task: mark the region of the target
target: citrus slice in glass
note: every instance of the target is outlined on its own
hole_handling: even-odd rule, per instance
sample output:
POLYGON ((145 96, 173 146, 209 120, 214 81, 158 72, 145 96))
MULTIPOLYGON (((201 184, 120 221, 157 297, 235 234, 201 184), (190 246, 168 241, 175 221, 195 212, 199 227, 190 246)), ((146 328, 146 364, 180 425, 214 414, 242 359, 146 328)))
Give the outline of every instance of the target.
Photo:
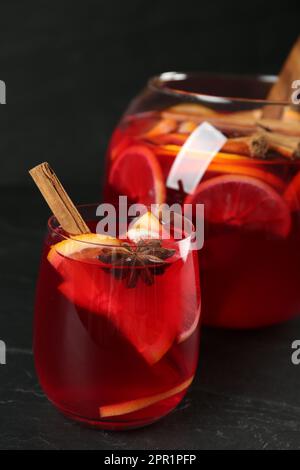
POLYGON ((143 239, 154 239, 167 238, 167 231, 163 227, 158 218, 151 212, 147 211, 142 215, 134 220, 131 224, 129 229, 127 233, 128 238, 133 241, 136 242, 143 239))
POLYGON ((135 412, 160 402, 176 395, 185 391, 189 387, 193 380, 193 376, 180 384, 164 392, 141 398, 134 399, 129 401, 119 403, 111 405, 106 405, 99 407, 100 418, 106 418, 120 416, 130 413, 135 412))
POLYGON ((158 300, 165 293, 156 288, 155 295, 149 287, 140 283, 138 288, 128 289, 122 281, 116 281, 108 272, 105 276, 111 276, 111 281, 104 280, 99 271, 99 276, 89 276, 87 272, 73 270, 72 278, 68 279, 59 286, 61 293, 78 307, 94 314, 106 316, 114 326, 129 342, 150 366, 156 363, 167 353, 174 341, 178 327, 174 322, 179 320, 177 315, 167 309, 166 302, 158 300), (99 283, 104 287, 99 289, 99 283), (160 308, 165 313, 161 314, 160 308))
POLYGON ((205 220, 211 223, 218 224, 225 224, 236 227, 240 227, 249 230, 257 230, 266 232, 281 237, 286 237, 290 231, 291 221, 290 211, 286 203, 280 195, 269 185, 253 177, 240 175, 222 175, 210 179, 200 183, 194 194, 188 195, 185 200, 185 203, 201 203, 205 205, 205 220))
POLYGON ((193 308, 190 309, 185 313, 180 331, 180 333, 177 338, 177 343, 181 343, 187 340, 195 331, 198 326, 200 318, 201 305, 197 309, 193 304, 193 308))
MULTIPOLYGON (((102 245, 118 246, 120 241, 114 238, 93 234, 79 235, 74 239, 64 240, 51 247, 48 256, 48 260, 57 271, 62 279, 58 289, 77 309, 83 309, 80 313, 81 322, 88 328, 88 313, 105 316, 123 336, 149 364, 155 364, 170 349, 177 335, 179 318, 181 306, 174 296, 166 296, 164 276, 156 276, 155 283, 153 289, 140 279, 136 288, 129 288, 122 278, 117 279, 114 275, 115 266, 100 262, 98 258, 102 245)), ((119 270, 127 270, 129 266, 121 266, 119 270)), ((132 266, 132 271, 144 268, 132 266)), ((176 269, 177 263, 171 263, 176 269)), ((172 265, 167 269, 173 269, 172 265)))
POLYGON ((63 257, 70 257, 77 260, 95 260, 95 254, 99 254, 100 246, 104 245, 115 246, 119 246, 120 242, 117 238, 105 235, 93 233, 87 233, 74 236, 57 243, 50 248, 47 259, 57 270, 63 261, 63 257))
POLYGON ((163 173, 155 155, 148 147, 141 145, 134 145, 129 147, 121 153, 112 165, 109 176, 109 183, 119 195, 127 195, 131 201, 148 205, 155 203, 159 204, 165 202, 165 189, 163 173))
MULTIPOLYGON (((188 339, 194 332, 198 326, 200 315, 200 306, 197 306, 195 299, 195 287, 194 283, 189 283, 181 294, 183 307, 181 315, 179 317, 179 332, 177 338, 177 342, 180 343, 188 339)), ((169 233, 164 228, 157 217, 148 211, 136 220, 127 233, 128 238, 137 243, 139 240, 152 238, 156 239, 161 238, 170 238, 169 233)))

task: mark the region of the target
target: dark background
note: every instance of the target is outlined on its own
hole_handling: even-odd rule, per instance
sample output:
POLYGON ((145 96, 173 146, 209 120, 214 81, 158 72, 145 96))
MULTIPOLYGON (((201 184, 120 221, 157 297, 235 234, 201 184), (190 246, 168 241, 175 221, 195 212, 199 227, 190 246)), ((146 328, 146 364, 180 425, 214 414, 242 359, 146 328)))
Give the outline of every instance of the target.
POLYGON ((0 156, 1 160, 0 185, 31 185, 26 173, 29 167, 43 160, 50 161, 60 176, 67 182, 94 185, 87 197, 96 197, 95 185, 99 185, 103 171, 103 157, 110 134, 129 102, 144 85, 149 76, 168 70, 195 70, 228 73, 277 73, 284 58, 299 32, 300 5, 290 1, 280 2, 245 1, 183 0, 114 0, 58 1, 32 0, 22 1, 2 0, 0 6, 0 78, 7 84, 7 105, 1 107, 0 124, 0 156))
POLYGON ((49 161, 65 184, 72 198, 78 202, 90 202, 99 199, 103 174, 104 153, 110 134, 128 103, 144 85, 149 76, 168 70, 195 70, 228 73, 276 73, 299 31, 300 4, 295 2, 230 1, 118 0, 55 1, 31 0, 22 1, 2 0, 0 4, 0 78, 7 84, 7 104, 0 107, 0 338, 7 343, 7 365, 0 365, 0 449, 207 449, 279 449, 300 448, 300 368, 291 364, 291 342, 300 337, 300 319, 262 331, 236 332, 203 329, 200 366, 194 383, 187 397, 169 417, 151 427, 128 433, 112 434, 87 430, 62 418, 47 400, 39 387, 34 370, 32 351, 32 318, 35 286, 43 231, 49 211, 26 172, 30 167, 44 160, 49 161))

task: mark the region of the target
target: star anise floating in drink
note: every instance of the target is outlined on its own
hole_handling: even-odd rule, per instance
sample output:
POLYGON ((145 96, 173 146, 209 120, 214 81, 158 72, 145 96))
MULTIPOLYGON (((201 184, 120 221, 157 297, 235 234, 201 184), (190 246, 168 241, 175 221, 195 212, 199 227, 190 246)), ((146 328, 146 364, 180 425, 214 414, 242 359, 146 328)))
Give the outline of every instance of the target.
POLYGON ((104 269, 110 272, 115 278, 126 280, 127 287, 131 288, 135 287, 139 278, 148 285, 153 285, 155 275, 162 274, 167 266, 166 260, 174 256, 175 250, 163 247, 161 241, 157 239, 143 240, 134 245, 125 242, 121 245, 116 247, 103 247, 97 258, 103 263, 111 266, 104 269))

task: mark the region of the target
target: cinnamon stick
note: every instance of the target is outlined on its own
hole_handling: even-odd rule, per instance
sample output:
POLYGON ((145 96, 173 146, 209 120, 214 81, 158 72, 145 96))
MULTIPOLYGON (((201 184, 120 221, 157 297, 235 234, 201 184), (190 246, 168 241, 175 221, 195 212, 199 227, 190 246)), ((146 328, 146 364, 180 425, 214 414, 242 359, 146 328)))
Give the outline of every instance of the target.
POLYGON ((274 119, 260 119, 255 123, 259 126, 269 130, 270 131, 285 135, 290 136, 300 137, 300 122, 295 122, 278 120, 274 119))
MULTIPOLYGON (((278 78, 275 84, 271 88, 266 99, 270 101, 287 101, 291 102, 292 88, 292 82, 300 78, 300 37, 298 37, 289 54, 281 70, 278 78)), ((284 105, 266 105, 263 110, 263 118, 281 119, 284 109, 284 105)))
POLYGON ((300 143, 300 137, 295 136, 283 135, 279 133, 275 132, 271 132, 265 131, 265 133, 269 139, 271 139, 275 142, 285 145, 295 147, 300 143))
POLYGON ((265 132, 265 136, 268 143, 269 149, 270 149, 283 156, 291 159, 300 157, 300 138, 289 136, 285 136, 277 133, 271 132, 265 132))
POLYGON ((272 151, 284 157, 292 159, 296 158, 300 158, 300 138, 282 135, 277 133, 269 132, 261 129, 261 131, 251 136, 247 136, 238 138, 230 138, 227 140, 222 148, 222 152, 227 153, 234 153, 251 157, 266 158, 269 151, 272 151))
MULTIPOLYGON (((257 131, 257 127, 256 122, 254 119, 237 120, 231 119, 228 117, 220 115, 220 117, 212 117, 196 115, 190 116, 192 115, 181 113, 173 113, 168 111, 164 111, 160 114, 165 118, 169 118, 173 117, 179 123, 186 121, 191 119, 198 125, 204 122, 209 122, 221 131, 227 134, 232 134, 237 136, 251 134, 257 131)), ((299 133, 300 131, 300 124, 299 126, 299 133)))
POLYGON ((296 155, 295 151, 291 148, 286 146, 274 143, 270 143, 269 148, 271 150, 283 157, 285 157, 289 159, 295 159, 297 155, 296 155))
POLYGON ((242 137, 238 138, 231 138, 226 141, 221 151, 227 153, 234 153, 238 154, 252 157, 265 158, 267 152, 269 147, 267 139, 263 133, 256 133, 251 136, 242 137))
POLYGON ((274 119, 265 119, 237 118, 233 115, 226 116, 222 115, 219 117, 193 116, 185 114, 173 113, 164 110, 161 115, 166 118, 171 116, 180 123, 192 119, 198 125, 204 122, 209 122, 221 131, 230 136, 237 136, 251 135, 254 133, 258 132, 260 127, 263 127, 275 132, 281 133, 285 135, 289 135, 300 136, 300 122, 283 121, 274 119))
POLYGON ((44 162, 33 168, 29 172, 56 218, 63 229, 63 230, 72 235, 76 235, 91 232, 68 195, 56 175, 47 162, 44 162))
POLYGON ((178 131, 179 133, 190 134, 197 126, 197 125, 194 121, 190 120, 186 120, 188 121, 183 121, 183 122, 179 124, 178 131))
POLYGON ((157 123, 147 132, 142 136, 147 137, 155 137, 159 135, 165 134, 173 131, 176 130, 177 124, 176 120, 174 119, 162 119, 157 123))

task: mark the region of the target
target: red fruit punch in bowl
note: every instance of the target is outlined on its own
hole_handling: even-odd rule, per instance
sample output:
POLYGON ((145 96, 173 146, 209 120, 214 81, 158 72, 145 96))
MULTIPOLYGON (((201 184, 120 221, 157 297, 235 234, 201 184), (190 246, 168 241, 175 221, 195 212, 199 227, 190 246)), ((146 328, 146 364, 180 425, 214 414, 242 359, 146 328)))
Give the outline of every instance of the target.
MULTIPOLYGON (((259 328, 286 321, 300 313, 300 109, 300 105, 291 107, 284 103, 272 104, 264 100, 275 79, 271 77, 246 77, 167 73, 150 80, 146 88, 133 102, 115 130, 107 154, 106 196, 114 202, 121 195, 127 195, 130 202, 195 204, 200 203, 205 205, 205 236, 204 247, 199 253, 202 300, 202 320, 205 325, 227 328, 259 328), (202 122, 207 122, 224 135, 226 142, 213 156, 194 191, 186 193, 182 185, 177 189, 168 187, 167 180, 177 156, 193 132, 202 122), (276 118, 264 117, 266 105, 274 107, 276 118)), ((204 155, 195 149, 193 163, 195 173, 199 170, 204 155)))

